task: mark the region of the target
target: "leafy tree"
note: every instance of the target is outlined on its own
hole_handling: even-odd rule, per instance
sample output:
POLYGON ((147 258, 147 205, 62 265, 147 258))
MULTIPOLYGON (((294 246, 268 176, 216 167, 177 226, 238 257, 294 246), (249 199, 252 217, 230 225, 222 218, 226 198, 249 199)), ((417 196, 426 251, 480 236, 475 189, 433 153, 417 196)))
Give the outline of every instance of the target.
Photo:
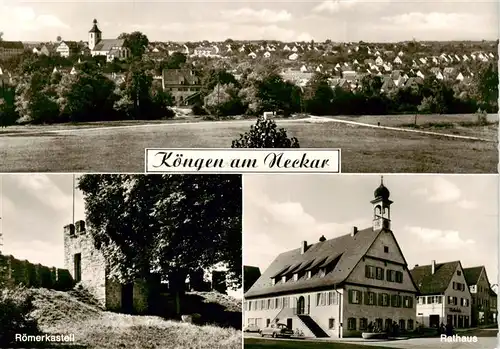
POLYGON ((91 64, 82 64, 77 74, 73 75, 64 75, 58 87, 57 92, 59 96, 59 103, 62 116, 63 115, 71 121, 75 122, 84 121, 96 121, 109 119, 112 114, 114 104, 117 98, 114 92, 115 88, 114 82, 98 72, 93 70, 91 64))
POLYGON ((136 63, 131 65, 126 77, 125 87, 128 98, 132 99, 135 117, 139 119, 145 118, 151 110, 152 105, 151 90, 153 78, 151 74, 139 63, 136 63))
POLYGON ((214 88, 218 85, 226 85, 231 84, 237 88, 239 88, 239 84, 234 75, 222 69, 210 69, 205 75, 202 80, 203 87, 201 92, 202 96, 206 96, 213 92, 214 88))
POLYGON ((239 139, 233 140, 231 148, 300 148, 299 143, 296 137, 288 138, 286 130, 282 128, 278 129, 274 120, 259 117, 256 124, 251 126, 250 131, 240 135, 239 139))
POLYGON ((119 39, 125 39, 124 46, 130 49, 132 57, 137 58, 141 58, 149 44, 149 40, 146 35, 138 31, 136 31, 129 34, 125 33, 120 34, 119 39))
POLYGON ((334 94, 333 90, 330 86, 326 75, 322 74, 315 74, 306 87, 307 95, 305 103, 306 103, 306 108, 308 112, 318 115, 326 115, 331 113, 332 106, 332 102, 334 98, 334 94))
POLYGON ((243 106, 240 98, 238 94, 239 90, 234 86, 235 85, 231 83, 224 85, 219 85, 215 86, 213 90, 209 95, 205 97, 204 101, 205 107, 212 115, 225 116, 243 114, 243 106))
POLYGON ((16 98, 15 102, 16 110, 19 116, 18 123, 34 123, 38 124, 43 123, 52 122, 58 118, 59 112, 59 108, 56 101, 56 97, 49 83, 49 76, 46 75, 40 72, 36 72, 31 75, 25 77, 18 85, 16 91, 16 98))
POLYGON ((361 83, 361 90, 363 94, 367 97, 377 96, 380 95, 380 92, 383 84, 382 80, 379 76, 367 75, 362 78, 361 83))
POLYGON ((180 52, 174 52, 173 54, 168 57, 162 70, 165 69, 179 69, 186 63, 187 59, 186 55, 180 52))
MULTIPOLYGON (((159 273, 164 280, 168 280, 170 288, 179 296, 184 290, 184 283, 189 271, 209 268, 222 262, 228 267, 228 275, 234 289, 241 287, 241 271, 242 265, 241 238, 242 192, 240 175, 83 175, 78 182, 78 187, 84 194, 86 214, 91 236, 95 244, 102 252, 109 267, 109 276, 121 282, 126 283, 138 278, 147 278, 153 273, 159 273)), ((179 302, 176 313, 180 313, 179 302)))
POLYGON ((487 109, 493 111, 497 109, 498 101, 498 94, 499 96, 498 87, 499 82, 498 75, 498 69, 496 64, 489 63, 485 68, 480 70, 477 81, 474 85, 475 93, 483 109, 487 109))
POLYGON ((297 86, 290 82, 283 80, 279 74, 271 73, 262 80, 257 83, 257 89, 258 91, 257 96, 260 100, 263 111, 283 112, 287 116, 291 114, 292 112, 300 109, 300 90, 297 86))

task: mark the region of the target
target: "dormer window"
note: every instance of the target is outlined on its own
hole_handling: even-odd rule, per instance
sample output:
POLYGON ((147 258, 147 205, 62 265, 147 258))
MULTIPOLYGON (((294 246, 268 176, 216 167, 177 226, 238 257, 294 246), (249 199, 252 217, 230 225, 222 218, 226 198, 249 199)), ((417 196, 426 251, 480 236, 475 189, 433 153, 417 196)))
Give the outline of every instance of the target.
POLYGON ((285 283, 286 283, 287 279, 286 281, 286 276, 282 276, 282 282, 285 283))
POLYGON ((276 278, 272 278, 271 280, 272 284, 273 287, 276 283, 276 278))
POLYGON ((319 275, 320 277, 324 277, 326 274, 326 268, 321 268, 319 271, 319 275))
POLYGON ((295 273, 293 279, 294 277, 294 281, 298 281, 299 277, 298 278, 298 273, 295 273))
POLYGON ((310 270, 308 271, 307 272, 307 279, 310 279, 312 276, 312 271, 310 270))

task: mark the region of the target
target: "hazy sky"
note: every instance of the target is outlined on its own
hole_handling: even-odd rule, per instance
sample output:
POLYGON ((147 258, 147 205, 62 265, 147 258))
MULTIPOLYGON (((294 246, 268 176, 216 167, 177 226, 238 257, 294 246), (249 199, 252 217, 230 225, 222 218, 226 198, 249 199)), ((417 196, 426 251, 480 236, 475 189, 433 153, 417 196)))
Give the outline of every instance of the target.
MULTIPOLYGON (((26 259, 34 263, 40 263, 47 266, 54 266, 64 268, 64 253, 63 226, 72 223, 72 198, 73 176, 66 174, 16 174, 14 175, 1 175, 3 184, 2 207, 2 220, 3 242, 2 253, 11 254, 18 259, 26 259)), ((75 221, 85 219, 83 198, 80 191, 75 190, 75 221)))
MULTIPOLYGON (((498 283, 498 209, 498 177, 493 175, 386 175, 383 182, 391 192, 390 199, 394 201, 391 207, 392 229, 409 266, 430 264, 432 260, 443 262, 460 260, 464 268, 485 264, 491 284, 498 283)), ((380 183, 380 175, 254 175, 244 177, 244 215, 243 219, 244 247, 244 264, 261 267, 261 274, 279 253, 300 247, 301 241, 305 240, 309 243, 317 243, 322 234, 328 239, 349 233, 352 225, 362 229, 372 226, 373 212, 371 202, 374 190, 380 183)))
POLYGON ((285 41, 310 40, 322 41, 328 38, 334 41, 396 41, 409 40, 494 39, 498 38, 498 1, 442 0, 330 0, 323 1, 305 0, 275 0, 271 2, 261 0, 245 1, 241 0, 183 1, 162 0, 152 1, 137 0, 133 1, 42 1, 0 0, 0 31, 4 32, 4 40, 43 41, 55 40, 58 35, 67 40, 86 40, 94 18, 98 20, 104 38, 116 38, 121 32, 142 31, 153 41, 182 41, 240 39, 272 39, 285 41))

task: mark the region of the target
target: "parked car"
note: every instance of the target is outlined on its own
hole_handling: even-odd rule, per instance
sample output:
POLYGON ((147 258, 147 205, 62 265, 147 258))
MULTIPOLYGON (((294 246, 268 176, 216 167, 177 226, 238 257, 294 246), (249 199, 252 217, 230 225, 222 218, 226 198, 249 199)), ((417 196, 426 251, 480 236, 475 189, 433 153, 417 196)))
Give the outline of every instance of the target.
POLYGON ((266 335, 274 337, 290 337, 294 335, 294 331, 293 330, 288 328, 285 324, 279 323, 275 324, 272 324, 268 327, 265 328, 260 331, 262 338, 266 335))
POLYGON ((256 324, 250 324, 245 327, 244 328, 244 332, 255 332, 260 333, 261 330, 260 329, 256 324))

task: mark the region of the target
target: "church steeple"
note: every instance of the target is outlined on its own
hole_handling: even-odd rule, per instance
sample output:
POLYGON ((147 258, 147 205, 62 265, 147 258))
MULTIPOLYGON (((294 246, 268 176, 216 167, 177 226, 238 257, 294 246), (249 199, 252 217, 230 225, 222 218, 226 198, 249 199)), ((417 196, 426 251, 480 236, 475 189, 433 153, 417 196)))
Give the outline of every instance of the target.
POLYGON ((93 21, 93 26, 89 32, 89 40, 88 45, 90 50, 93 50, 97 44, 101 39, 101 35, 102 33, 97 26, 97 21, 95 18, 93 21))
POLYGON ((383 228, 390 229, 390 206, 393 202, 389 199, 390 195, 390 191, 384 185, 383 180, 383 176, 381 176, 381 182, 379 187, 375 189, 374 194, 374 198, 371 202, 373 206, 373 229, 378 230, 383 228))

